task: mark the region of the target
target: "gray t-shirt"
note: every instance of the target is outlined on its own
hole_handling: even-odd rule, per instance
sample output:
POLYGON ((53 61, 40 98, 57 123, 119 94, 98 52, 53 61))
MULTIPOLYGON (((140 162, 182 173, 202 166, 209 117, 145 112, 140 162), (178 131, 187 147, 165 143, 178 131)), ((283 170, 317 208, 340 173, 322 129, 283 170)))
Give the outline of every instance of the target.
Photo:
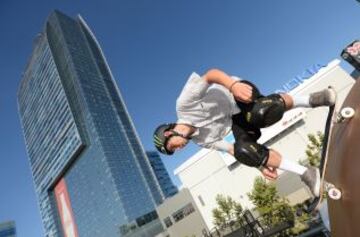
MULTIPOLYGON (((178 119, 177 123, 188 124, 193 126, 198 129, 192 136, 192 140, 197 144, 205 148, 228 151, 233 144, 224 141, 223 138, 230 132, 232 123, 232 115, 239 113, 240 111, 232 94, 223 86, 216 84, 210 84, 204 79, 196 73, 192 73, 177 100, 176 104, 176 108, 178 119)), ((241 78, 231 77, 236 80, 240 80, 241 78)))

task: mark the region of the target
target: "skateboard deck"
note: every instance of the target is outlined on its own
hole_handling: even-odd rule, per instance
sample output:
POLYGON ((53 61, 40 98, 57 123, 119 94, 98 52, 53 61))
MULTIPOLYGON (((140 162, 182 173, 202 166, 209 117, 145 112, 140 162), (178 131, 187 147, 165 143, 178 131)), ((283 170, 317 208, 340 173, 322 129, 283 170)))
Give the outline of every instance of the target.
POLYGON ((326 122, 324 133, 324 138, 322 146, 321 158, 320 163, 319 169, 320 173, 320 190, 319 197, 315 197, 310 204, 307 209, 306 212, 310 213, 318 210, 322 201, 324 196, 324 192, 326 189, 325 179, 324 179, 326 171, 326 167, 328 158, 328 144, 331 137, 331 135, 332 127, 335 121, 336 116, 335 109, 335 105, 329 107, 329 110, 326 122))
POLYGON ((352 108, 354 113, 352 118, 334 124, 332 131, 332 136, 329 145, 329 157, 327 163, 325 178, 326 181, 333 184, 337 189, 341 191, 341 198, 335 200, 331 197, 327 198, 331 231, 331 236, 350 237, 359 236, 360 230, 359 219, 360 221, 360 186, 359 184, 360 178, 360 118, 359 114, 360 108, 360 78, 356 79, 355 83, 347 94, 342 106, 343 110, 347 108, 352 108))
POLYGON ((319 169, 320 171, 320 188, 319 197, 315 197, 312 201, 308 207, 306 211, 309 213, 318 211, 325 195, 325 191, 332 200, 339 200, 342 194, 341 190, 331 183, 326 181, 325 178, 328 165, 329 155, 329 144, 332 138, 333 126, 336 124, 342 123, 349 120, 353 117, 355 113, 354 109, 350 107, 346 107, 342 108, 339 112, 335 111, 336 104, 329 107, 329 110, 327 118, 325 127, 323 144, 319 169))

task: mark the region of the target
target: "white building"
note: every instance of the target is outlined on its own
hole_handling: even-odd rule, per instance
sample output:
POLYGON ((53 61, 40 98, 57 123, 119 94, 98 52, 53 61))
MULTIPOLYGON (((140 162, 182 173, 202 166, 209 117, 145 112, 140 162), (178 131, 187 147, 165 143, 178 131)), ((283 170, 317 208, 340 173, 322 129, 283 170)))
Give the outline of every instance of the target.
POLYGON ((156 208, 159 218, 162 222, 163 226, 166 231, 161 235, 155 236, 158 237, 166 236, 177 237, 182 237, 203 236, 203 234, 208 232, 207 226, 195 202, 193 197, 187 188, 183 188, 175 195, 171 197, 166 199, 163 203, 156 208))
MULTIPOLYGON (((202 149, 178 167, 174 172, 181 180, 183 187, 188 188, 208 228, 212 229, 214 226, 212 222, 212 211, 216 206, 215 198, 217 194, 227 195, 239 202, 246 208, 254 207, 248 198, 247 193, 251 191, 253 187, 254 178, 262 174, 257 169, 248 167, 240 164, 234 158, 223 153, 206 149, 202 149)), ((307 135, 319 131, 323 131, 328 109, 328 108, 307 109, 297 109, 287 112, 281 121, 270 127, 262 130, 262 135, 259 142, 264 144, 280 152, 285 158, 297 161, 306 157, 305 152, 308 141, 307 135)), ((312 92, 320 90, 330 85, 335 88, 338 94, 338 98, 337 109, 341 104, 355 80, 339 66, 340 60, 334 60, 327 65, 321 68, 310 77, 303 81, 288 93, 295 95, 308 94, 312 92)), ((278 189, 280 193, 288 198, 291 203, 301 202, 309 197, 309 192, 300 181, 298 176, 286 172, 281 174, 277 182, 278 189)), ((228 137, 227 139, 231 140, 234 138, 228 137)))

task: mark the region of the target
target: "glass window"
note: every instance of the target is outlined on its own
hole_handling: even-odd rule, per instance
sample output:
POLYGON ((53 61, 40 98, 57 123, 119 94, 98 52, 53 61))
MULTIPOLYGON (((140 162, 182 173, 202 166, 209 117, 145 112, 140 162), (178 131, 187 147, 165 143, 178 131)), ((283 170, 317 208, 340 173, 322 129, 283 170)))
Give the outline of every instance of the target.
POLYGON ((173 216, 175 222, 177 222, 181 220, 195 211, 194 207, 193 207, 192 203, 189 203, 183 207, 174 213, 173 213, 172 217, 173 216))
POLYGON ((170 218, 171 217, 167 217, 163 220, 164 222, 164 223, 167 228, 171 226, 172 226, 173 223, 172 222, 170 218))
POLYGON ((198 198, 202 206, 205 206, 205 204, 200 194, 198 197, 198 198))

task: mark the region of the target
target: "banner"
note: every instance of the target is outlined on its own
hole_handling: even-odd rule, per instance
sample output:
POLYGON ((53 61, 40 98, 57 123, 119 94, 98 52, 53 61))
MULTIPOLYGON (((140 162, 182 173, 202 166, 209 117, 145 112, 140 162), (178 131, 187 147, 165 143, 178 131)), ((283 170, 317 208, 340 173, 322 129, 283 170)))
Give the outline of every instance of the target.
POLYGON ((65 181, 64 179, 61 179, 55 188, 55 193, 57 204, 58 209, 60 216, 64 234, 65 237, 78 237, 78 234, 71 206, 70 200, 65 181))

